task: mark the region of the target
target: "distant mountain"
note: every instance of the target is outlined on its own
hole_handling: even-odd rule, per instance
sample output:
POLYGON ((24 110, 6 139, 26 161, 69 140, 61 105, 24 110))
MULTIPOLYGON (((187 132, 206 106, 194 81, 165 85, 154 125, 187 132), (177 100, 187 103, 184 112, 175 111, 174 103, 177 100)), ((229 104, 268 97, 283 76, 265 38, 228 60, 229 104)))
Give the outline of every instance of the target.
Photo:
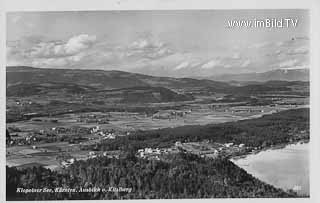
POLYGON ((37 112, 37 115, 55 115, 73 112, 104 111, 121 111, 144 112, 153 113, 162 108, 167 108, 166 104, 158 106, 151 103, 159 103, 178 102, 180 106, 189 101, 193 103, 198 102, 245 102, 254 105, 264 105, 269 104, 267 100, 263 99, 256 99, 262 96, 268 97, 271 95, 289 95, 301 97, 305 97, 309 96, 309 81, 279 81, 255 82, 234 82, 230 83, 216 81, 205 79, 158 77, 119 71, 88 70, 60 69, 45 69, 19 66, 19 67, 6 67, 6 87, 7 105, 6 114, 7 122, 11 122, 26 119, 24 114, 37 112), (18 105, 23 108, 17 108, 18 105))
POLYGON ((7 96, 13 96, 22 97, 36 95, 42 95, 47 94, 45 95, 54 94, 81 94, 89 92, 95 90, 95 88, 69 83, 52 83, 49 82, 45 83, 22 83, 11 85, 7 87, 7 96))
POLYGON ((178 78, 162 77, 158 77, 126 72, 120 71, 87 70, 69 69, 49 69, 18 66, 6 67, 6 81, 7 87, 12 85, 34 83, 71 83, 80 85, 93 87, 106 90, 124 88, 149 86, 154 87, 163 87, 175 90, 182 89, 194 89, 208 87, 217 91, 222 91, 231 86, 227 83, 214 81, 207 79, 178 78))
POLYGON ((161 77, 118 71, 88 70, 62 69, 47 69, 18 66, 20 67, 7 67, 6 73, 7 75, 7 96, 15 96, 22 97, 36 95, 57 95, 62 94, 66 95, 75 94, 89 94, 93 97, 97 96, 102 97, 117 98, 116 101, 121 102, 163 102, 192 100, 192 95, 208 95, 216 93, 220 93, 240 95, 253 95, 265 93, 272 93, 279 92, 283 93, 298 92, 308 92, 308 81, 288 81, 289 79, 294 80, 307 80, 308 70, 300 70, 299 75, 296 71, 290 70, 279 70, 262 73, 257 73, 233 75, 227 75, 214 78, 217 80, 223 80, 227 81, 232 79, 230 83, 205 79, 179 78, 161 77), (300 76, 304 74, 304 79, 300 76), (283 79, 280 82, 279 78, 283 79))
POLYGON ((293 81, 309 81, 309 69, 276 69, 278 70, 267 71, 269 72, 257 73, 252 73, 232 74, 227 74, 208 77, 206 78, 218 81, 225 81, 223 82, 230 81, 252 81, 263 82, 272 80, 293 81))
POLYGON ((12 85, 7 87, 7 96, 20 97, 24 97, 38 95, 52 96, 53 99, 56 94, 60 96, 70 94, 80 94, 93 95, 93 98, 105 98, 106 102, 112 100, 113 102, 130 103, 148 103, 167 102, 186 101, 195 99, 190 95, 180 94, 173 91, 169 89, 162 87, 151 87, 147 86, 143 87, 134 87, 117 89, 109 90, 101 90, 88 86, 84 86, 75 84, 65 83, 29 83, 27 84, 18 84, 12 85))
POLYGON ((111 95, 114 97, 120 98, 122 99, 118 102, 127 103, 148 103, 169 102, 186 101, 195 99, 190 95, 180 94, 179 94, 169 89, 162 87, 133 87, 129 88, 125 88, 112 90, 108 90, 102 91, 106 97, 107 96, 111 95))

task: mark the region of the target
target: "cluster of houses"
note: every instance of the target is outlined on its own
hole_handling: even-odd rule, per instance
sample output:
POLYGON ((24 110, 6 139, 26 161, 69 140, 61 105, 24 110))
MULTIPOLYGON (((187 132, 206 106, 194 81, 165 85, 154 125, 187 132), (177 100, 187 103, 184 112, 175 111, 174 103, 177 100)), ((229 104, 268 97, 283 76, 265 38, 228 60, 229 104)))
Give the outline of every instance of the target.
POLYGON ((167 154, 174 151, 174 149, 170 148, 160 148, 162 149, 156 148, 145 148, 143 149, 139 149, 137 152, 136 156, 140 158, 152 160, 160 160, 161 155, 167 154))
POLYGON ((96 126, 90 129, 90 133, 93 134, 99 135, 102 139, 115 139, 117 135, 115 133, 113 130, 109 131, 109 130, 102 129, 101 130, 99 126, 96 126))
POLYGON ((117 132, 113 129, 102 129, 98 126, 97 126, 90 128, 90 134, 93 134, 98 135, 103 139, 114 139, 119 136, 125 136, 125 135, 127 136, 131 134, 130 131, 122 132, 117 132))
POLYGON ((292 142, 302 140, 308 140, 309 138, 310 133, 309 130, 294 130, 288 133, 292 136, 291 137, 289 141, 292 142))
POLYGON ((234 143, 233 143, 225 143, 224 146, 228 148, 231 147, 237 147, 242 148, 246 145, 244 144, 235 145, 234 143))
MULTIPOLYGON (((46 129, 33 130, 29 131, 23 131, 17 128, 13 127, 14 128, 9 128, 8 132, 10 136, 7 136, 7 138, 6 143, 10 145, 17 145, 21 146, 26 145, 30 145, 38 142, 42 140, 46 140, 51 139, 48 137, 56 137, 60 135, 62 136, 69 135, 75 135, 88 134, 90 133, 90 129, 85 127, 74 126, 72 127, 54 127, 46 129)), ((70 136, 70 138, 74 138, 72 137, 70 136)))
POLYGON ((69 134, 74 133, 81 134, 85 134, 90 132, 90 129, 85 127, 75 126, 71 127, 52 127, 51 130, 56 133, 61 134, 69 134))
MULTIPOLYGON (((85 158, 79 158, 82 159, 93 159, 99 157, 117 158, 119 158, 119 153, 116 151, 107 151, 103 152, 99 151, 89 151, 87 157, 85 158)), ((61 162, 60 163, 63 168, 66 168, 73 164, 75 162, 75 158, 71 157, 73 158, 68 157, 70 158, 63 158, 61 162)))
POLYGON ((30 135, 28 135, 24 137, 18 137, 14 139, 11 138, 16 136, 18 135, 13 135, 7 140, 7 144, 12 145, 10 146, 15 145, 21 146, 26 145, 30 145, 38 141, 38 138, 34 135, 28 134, 30 135))
POLYGON ((75 160, 74 158, 72 158, 65 160, 61 161, 61 163, 62 167, 66 168, 73 164, 75 160))
POLYGON ((99 152, 94 151, 90 151, 88 154, 88 157, 86 158, 91 159, 98 157, 102 157, 115 158, 119 158, 119 154, 118 153, 114 153, 114 150, 113 152, 109 151, 99 152))
POLYGON ((179 141, 175 143, 175 147, 181 151, 187 152, 199 155, 203 157, 205 156, 214 157, 222 156, 226 156, 246 150, 245 145, 243 144, 236 145, 233 143, 223 143, 225 144, 217 143, 211 143, 207 140, 200 142, 181 143, 179 141))
POLYGON ((32 105, 34 103, 31 101, 27 101, 15 100, 15 104, 17 105, 24 106, 28 105, 32 105))

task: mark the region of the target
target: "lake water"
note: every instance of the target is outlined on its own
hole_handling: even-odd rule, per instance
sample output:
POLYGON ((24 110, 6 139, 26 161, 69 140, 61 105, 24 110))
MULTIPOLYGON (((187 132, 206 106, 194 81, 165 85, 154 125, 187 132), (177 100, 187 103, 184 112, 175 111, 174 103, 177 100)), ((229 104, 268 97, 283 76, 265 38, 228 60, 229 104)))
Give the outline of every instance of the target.
POLYGON ((293 144, 289 145, 284 148, 280 149, 275 149, 259 152, 261 153, 253 154, 249 155, 244 158, 236 160, 231 160, 240 167, 244 169, 249 173, 259 179, 276 187, 284 189, 284 190, 291 189, 295 190, 298 194, 302 194, 309 195, 309 143, 293 144))

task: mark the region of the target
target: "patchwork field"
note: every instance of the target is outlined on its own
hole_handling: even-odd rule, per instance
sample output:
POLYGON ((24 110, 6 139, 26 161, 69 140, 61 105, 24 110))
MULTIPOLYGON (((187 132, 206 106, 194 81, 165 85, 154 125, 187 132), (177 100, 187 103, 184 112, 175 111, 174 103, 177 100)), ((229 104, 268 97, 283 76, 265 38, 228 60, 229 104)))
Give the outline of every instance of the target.
MULTIPOLYGON (((61 127, 66 129, 70 129, 75 127, 88 128, 93 128, 99 126, 99 130, 111 130, 119 135, 123 136, 127 133, 139 130, 147 130, 176 127, 186 125, 204 125, 212 123, 220 123, 260 117, 265 114, 269 114, 297 107, 293 105, 261 106, 234 106, 220 105, 219 108, 213 106, 216 104, 201 104, 196 107, 192 106, 188 106, 189 108, 182 109, 178 111, 174 110, 168 110, 160 111, 156 114, 149 116, 143 113, 121 112, 112 112, 104 113, 100 112, 78 113, 72 113, 49 117, 36 117, 29 120, 13 122, 6 124, 8 128, 16 128, 20 130, 13 139, 26 139, 36 132, 40 132, 44 130, 50 130, 61 127), (80 120, 84 117, 94 117, 105 118, 109 122, 100 124, 95 122, 89 123, 80 120)), ((61 161, 57 157, 65 156, 67 158, 88 159, 90 151, 83 149, 84 146, 89 146, 94 145, 100 142, 102 137, 96 134, 82 133, 81 136, 83 140, 77 143, 63 142, 60 141, 51 143, 37 142, 27 145, 16 145, 7 147, 7 165, 12 166, 28 167, 34 164, 39 164, 45 167, 57 170, 61 167, 61 161)), ((79 135, 74 133, 69 134, 63 133, 60 135, 71 137, 78 137, 79 135)), ((42 138, 39 134, 37 138, 42 138)))

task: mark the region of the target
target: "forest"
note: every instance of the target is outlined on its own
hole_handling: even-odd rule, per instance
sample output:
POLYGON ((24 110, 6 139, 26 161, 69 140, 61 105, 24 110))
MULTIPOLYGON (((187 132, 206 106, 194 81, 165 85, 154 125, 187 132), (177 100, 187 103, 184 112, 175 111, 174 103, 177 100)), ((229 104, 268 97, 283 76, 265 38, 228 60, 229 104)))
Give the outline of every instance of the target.
POLYGON ((136 158, 133 153, 128 153, 119 159, 113 158, 102 157, 91 159, 84 161, 77 161, 67 169, 61 173, 40 167, 36 167, 19 170, 14 167, 7 167, 7 185, 6 190, 7 196, 7 200, 30 200, 97 199, 155 199, 190 198, 228 198, 289 197, 297 197, 297 194, 292 191, 285 191, 278 189, 255 178, 242 169, 237 166, 227 159, 218 159, 202 158, 196 155, 185 153, 180 153, 172 155, 167 161, 161 161, 142 159, 136 158), (17 188, 49 188, 54 189, 59 187, 75 189, 75 192, 56 192, 16 193, 17 188), (117 187, 130 188, 130 192, 125 191, 121 192, 99 191, 101 192, 79 192, 81 188, 94 188, 92 187, 101 188, 117 187))
POLYGON ((244 143, 248 146, 264 146, 287 143, 294 139, 309 139, 309 108, 284 111, 254 119, 225 123, 200 126, 187 126, 149 131, 139 131, 133 134, 104 142, 91 148, 98 150, 110 150, 119 149, 123 151, 123 155, 118 158, 99 157, 92 159, 75 161, 71 166, 59 172, 39 167, 20 169, 6 166, 7 194, 7 200, 41 200, 84 199, 141 199, 204 198, 226 198, 273 197, 295 197, 298 195, 292 191, 282 191, 257 179, 225 158, 221 157, 214 159, 200 157, 196 155, 187 153, 169 154, 166 159, 157 160, 139 159, 135 155, 137 149, 147 147, 165 147, 172 146, 177 140, 182 142, 208 140, 221 143, 232 142, 236 144, 244 143), (114 187, 131 188, 132 192, 92 192, 24 193, 15 192, 19 188, 70 188, 78 190, 82 188, 105 188, 114 187), (297 135, 302 131, 307 132, 302 137, 297 135))
POLYGON ((103 142, 97 146, 93 147, 92 150, 135 150, 147 147, 159 147, 159 148, 172 146, 176 141, 187 142, 193 142, 205 140, 209 140, 212 142, 241 144, 242 143, 250 147, 266 147, 279 144, 286 144, 293 140, 309 139, 309 133, 307 133, 303 136, 297 136, 302 131, 308 131, 309 127, 309 108, 303 108, 299 109, 294 109, 283 111, 269 115, 265 115, 259 118, 216 124, 212 124, 200 126, 200 125, 195 126, 193 125, 147 131, 138 131, 131 135, 123 137, 118 137, 113 140, 108 140, 103 142))

